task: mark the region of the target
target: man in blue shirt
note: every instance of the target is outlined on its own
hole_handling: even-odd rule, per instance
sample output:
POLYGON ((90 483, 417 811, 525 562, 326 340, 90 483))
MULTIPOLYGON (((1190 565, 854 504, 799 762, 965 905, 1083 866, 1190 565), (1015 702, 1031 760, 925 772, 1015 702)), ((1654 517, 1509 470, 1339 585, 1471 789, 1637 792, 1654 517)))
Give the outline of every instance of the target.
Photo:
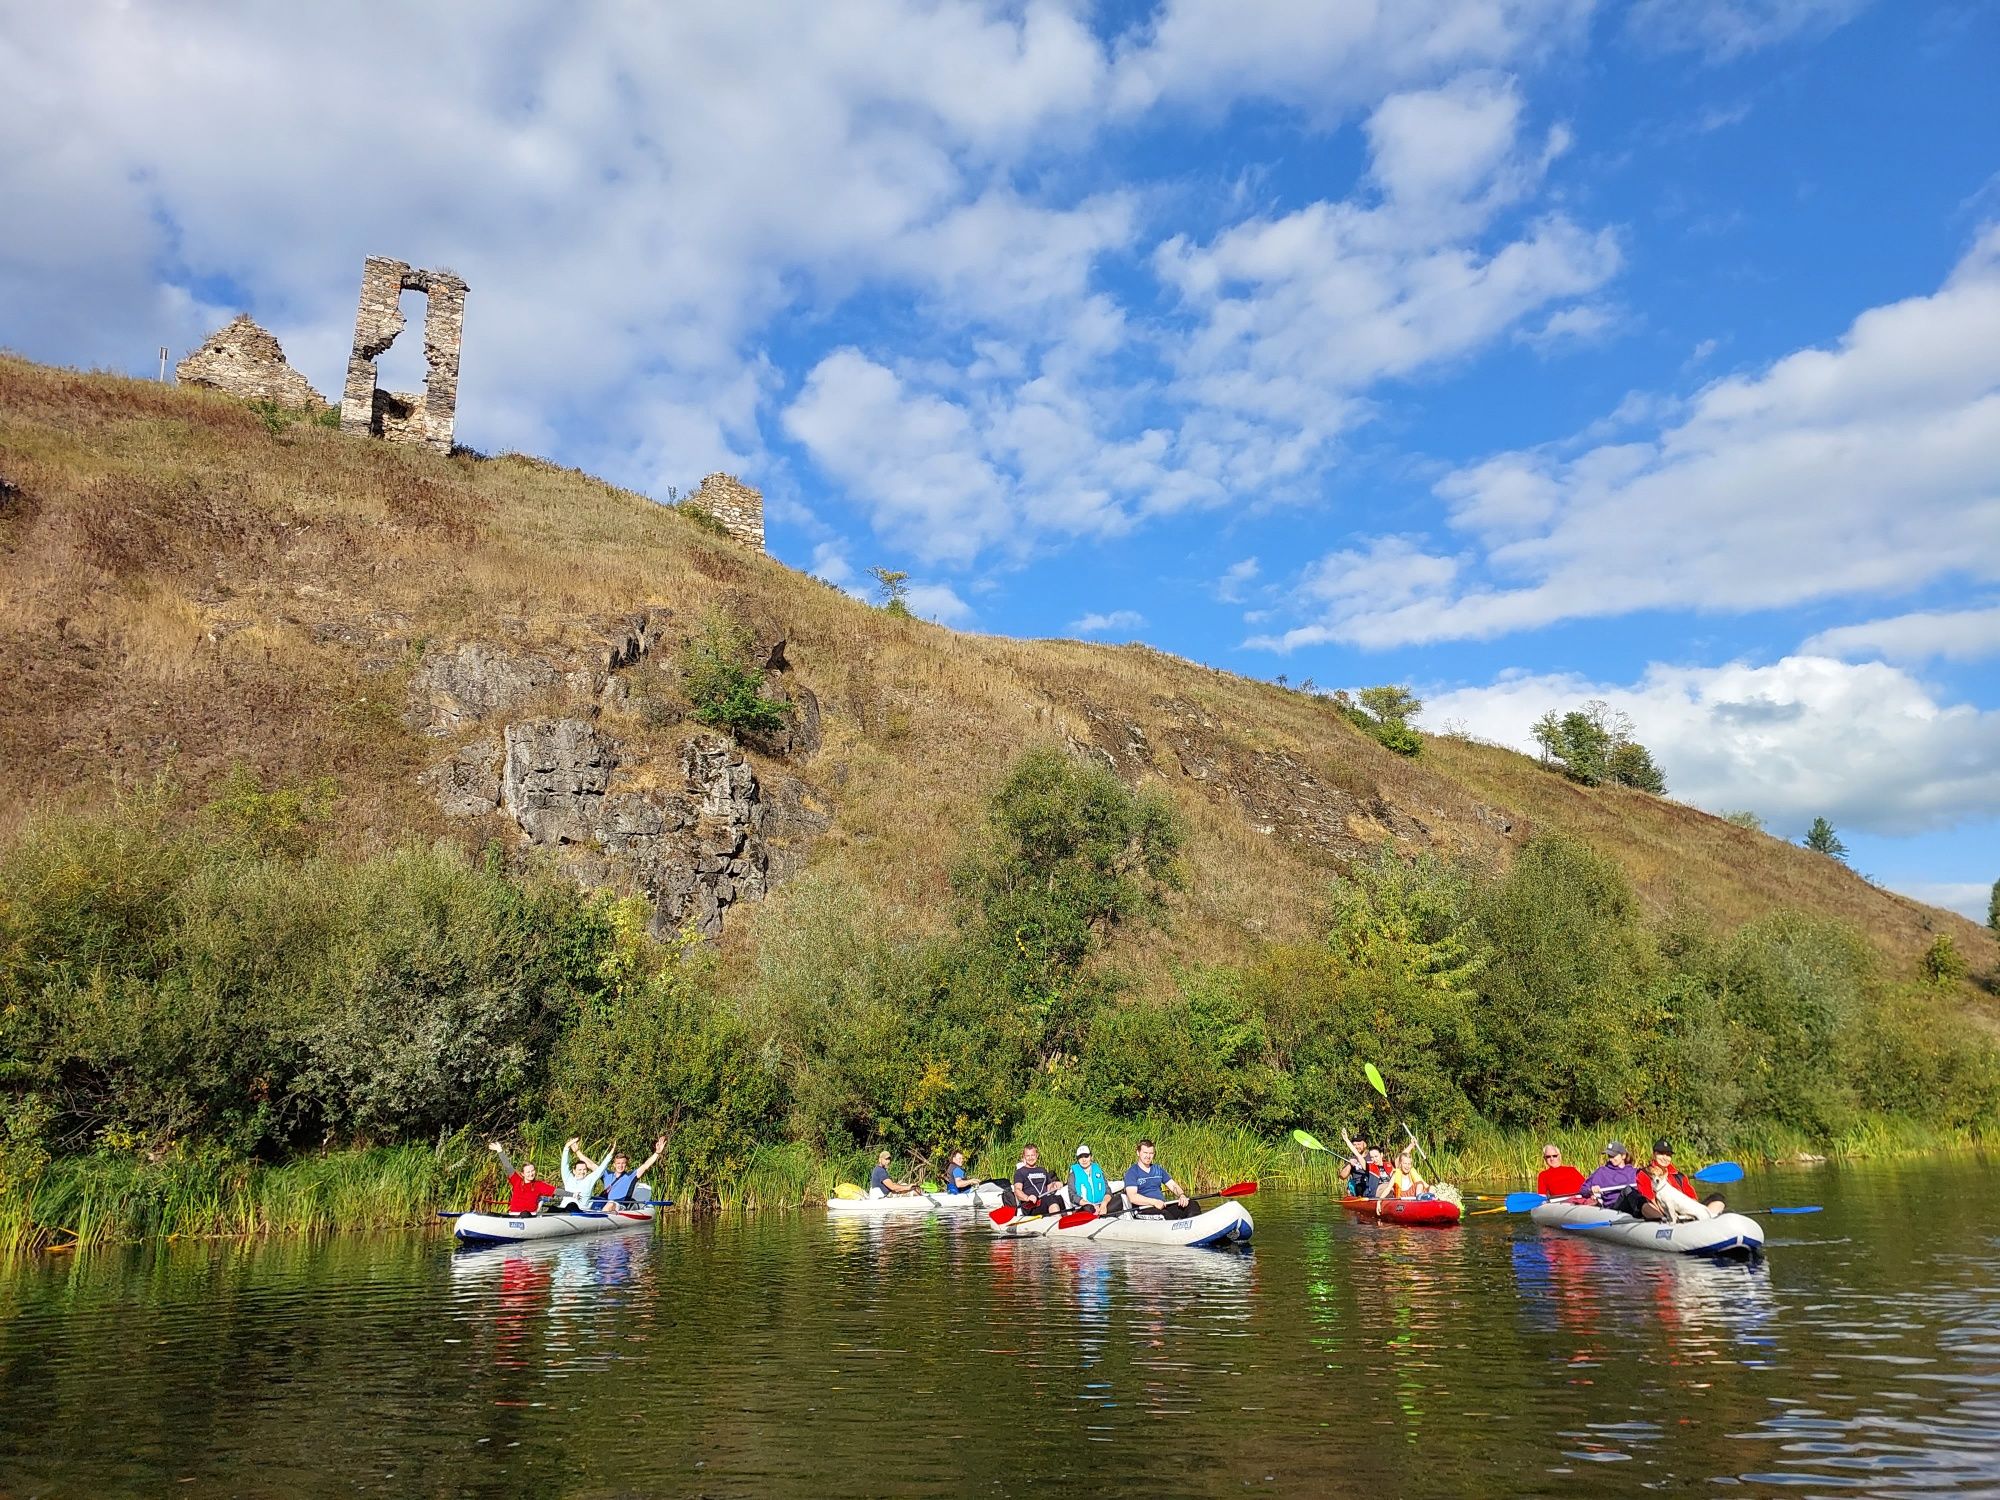
POLYGON ((877 1163, 871 1173, 869 1197, 882 1197, 911 1194, 919 1191, 919 1186, 914 1182, 906 1183, 895 1180, 890 1174, 891 1152, 885 1148, 878 1152, 877 1163))
MULTIPOLYGON (((601 1168, 605 1174, 604 1182, 596 1197, 610 1203, 626 1203, 638 1195, 644 1174, 656 1164, 664 1150, 666 1139, 663 1135, 655 1139, 653 1153, 637 1169, 631 1169, 626 1153, 618 1152, 614 1143, 610 1157, 603 1163, 593 1162, 583 1153, 579 1140, 571 1138, 568 1145, 586 1169, 594 1174, 601 1168)), ((649 1188, 642 1202, 651 1197, 649 1188)))
POLYGON ((1133 1211, 1159 1213, 1168 1218, 1185 1218, 1191 1211, 1191 1201, 1183 1188, 1155 1160, 1155 1142, 1143 1138, 1138 1144, 1135 1164, 1124 1173, 1123 1185, 1126 1202, 1133 1211))
POLYGON ((950 1152, 944 1185, 945 1194, 955 1196, 971 1191, 972 1186, 965 1163, 965 1153, 961 1148, 950 1152))
POLYGON ((1107 1186, 1103 1170, 1093 1162, 1091 1149, 1086 1143, 1077 1147, 1075 1165, 1071 1168, 1069 1182, 1071 1198, 1080 1207, 1086 1206, 1102 1210, 1107 1198, 1107 1186))

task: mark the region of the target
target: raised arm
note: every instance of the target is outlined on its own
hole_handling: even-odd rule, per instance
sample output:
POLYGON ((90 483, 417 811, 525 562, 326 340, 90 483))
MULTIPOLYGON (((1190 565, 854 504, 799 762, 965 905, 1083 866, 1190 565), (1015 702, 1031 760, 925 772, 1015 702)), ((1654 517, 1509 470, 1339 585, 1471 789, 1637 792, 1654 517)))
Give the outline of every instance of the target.
POLYGON ((602 1170, 603 1162, 607 1162, 616 1155, 616 1144, 614 1139, 602 1162, 591 1159, 584 1151, 579 1140, 573 1137, 567 1143, 571 1151, 584 1168, 593 1174, 602 1170))
POLYGON ((656 1164, 663 1153, 666 1142, 666 1136, 662 1135, 655 1139, 652 1154, 632 1172, 635 1182, 643 1178, 646 1172, 656 1164))
POLYGON ((500 1171, 503 1179, 513 1178, 516 1173, 516 1169, 502 1143, 495 1141, 489 1143, 489 1149, 498 1155, 500 1171))

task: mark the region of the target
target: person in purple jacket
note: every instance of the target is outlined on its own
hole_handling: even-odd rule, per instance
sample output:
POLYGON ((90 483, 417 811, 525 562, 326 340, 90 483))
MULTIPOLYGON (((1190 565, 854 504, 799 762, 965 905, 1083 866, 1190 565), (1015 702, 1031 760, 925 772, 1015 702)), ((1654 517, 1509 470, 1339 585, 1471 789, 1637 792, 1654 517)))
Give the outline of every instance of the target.
POLYGON ((1598 1203, 1613 1202, 1636 1183, 1637 1170, 1624 1143, 1614 1140, 1607 1143, 1604 1149, 1605 1163, 1594 1170, 1584 1181, 1583 1192, 1598 1203))

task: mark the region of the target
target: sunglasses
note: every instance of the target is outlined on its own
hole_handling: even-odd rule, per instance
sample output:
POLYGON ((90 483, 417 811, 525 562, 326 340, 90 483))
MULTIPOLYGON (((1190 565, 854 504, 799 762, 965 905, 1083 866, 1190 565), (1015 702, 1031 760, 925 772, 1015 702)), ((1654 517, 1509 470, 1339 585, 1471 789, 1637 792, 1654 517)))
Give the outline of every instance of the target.
POLYGON ((1542 1160, 1548 1161, 1555 1161, 1559 1159, 1559 1153, 1552 1153, 1544 1153, 1542 1160))

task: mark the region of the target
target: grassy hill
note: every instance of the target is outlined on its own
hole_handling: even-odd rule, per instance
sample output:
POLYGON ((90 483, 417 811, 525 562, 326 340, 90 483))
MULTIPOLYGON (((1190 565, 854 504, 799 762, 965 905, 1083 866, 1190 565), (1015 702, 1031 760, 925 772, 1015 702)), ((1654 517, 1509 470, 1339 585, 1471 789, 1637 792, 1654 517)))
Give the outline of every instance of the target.
MULTIPOLYGON (((1569 830, 1621 864, 1651 909, 1681 902, 1726 925, 1789 907, 1849 922, 1892 962, 1907 965, 1942 930, 1982 972, 1997 958, 1984 928, 1870 885, 1839 864, 1676 803, 1619 788, 1579 788, 1508 749, 1433 737, 1415 762, 1390 754, 1318 698, 1209 669, 1144 647, 1003 639, 888 616, 640 496, 527 457, 436 457, 262 414, 223 396, 0 359, 0 693, 0 821, 49 802, 96 803, 164 771, 198 794, 244 763, 275 784, 333 778, 339 825, 358 848, 420 835, 480 842, 494 829, 447 821, 419 776, 450 747, 406 724, 411 675, 423 660, 464 641, 576 660, 637 609, 668 611, 670 636, 718 607, 785 641, 793 677, 824 705, 824 746, 788 766, 831 815, 807 860, 917 913, 941 911, 957 839, 1005 768, 1026 746, 1055 739, 1094 750, 1128 782, 1161 787, 1187 817, 1189 879, 1172 923, 1139 960, 1225 959, 1311 932, 1329 873, 1385 839, 1501 867, 1534 831, 1569 830)), ((630 702, 603 713, 633 766, 667 754, 685 730, 630 702)), ((754 943, 758 909, 738 906, 727 926, 727 944, 754 943)))

